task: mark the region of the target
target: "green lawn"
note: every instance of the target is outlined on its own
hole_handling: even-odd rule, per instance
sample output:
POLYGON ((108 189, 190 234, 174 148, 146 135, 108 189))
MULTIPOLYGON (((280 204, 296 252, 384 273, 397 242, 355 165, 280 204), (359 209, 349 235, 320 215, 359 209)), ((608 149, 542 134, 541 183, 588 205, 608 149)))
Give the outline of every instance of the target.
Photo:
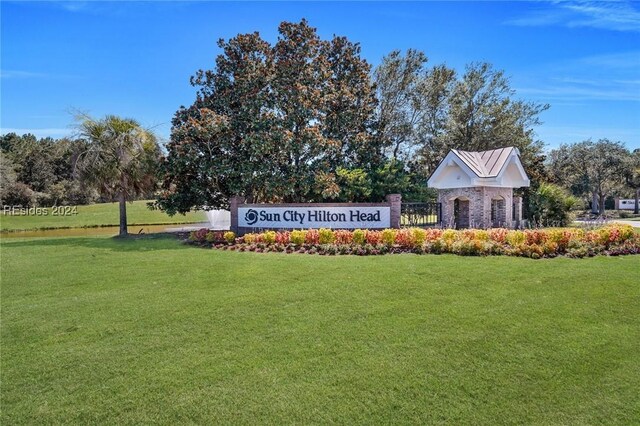
MULTIPOLYGON (((29 215, 21 216, 0 214, 0 231, 17 230, 46 229, 105 226, 119 226, 119 203, 104 203, 77 207, 77 214, 71 215, 61 215, 53 216, 51 207, 47 209, 48 216, 29 215)), ((183 215, 178 214, 172 217, 160 211, 153 211, 148 209, 146 203, 149 201, 135 201, 127 204, 128 225, 144 225, 207 222, 206 214, 202 211, 183 215)))
POLYGON ((184 246, 169 237, 153 236, 135 240, 100 238, 18 239, 2 241, 1 346, 1 424, 103 423, 108 424, 174 423, 229 424, 284 423, 397 424, 639 424, 640 416, 640 256, 610 258, 533 260, 520 258, 395 255, 372 257, 333 257, 225 252, 184 246))

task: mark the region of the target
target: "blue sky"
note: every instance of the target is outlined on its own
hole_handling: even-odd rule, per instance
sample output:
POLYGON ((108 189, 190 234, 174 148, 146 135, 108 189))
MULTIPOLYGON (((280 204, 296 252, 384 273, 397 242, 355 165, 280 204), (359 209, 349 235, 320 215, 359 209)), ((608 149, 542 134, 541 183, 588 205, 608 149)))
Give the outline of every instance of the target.
POLYGON ((415 48, 425 51, 432 64, 444 63, 460 71, 470 61, 488 61, 507 72, 519 98, 552 105, 542 116, 544 123, 535 130, 550 149, 562 143, 607 137, 625 142, 629 148, 640 148, 640 3, 621 1, 599 2, 577 1, 543 2, 334 2, 230 3, 210 2, 1 2, 1 105, 0 124, 3 133, 11 131, 57 137, 72 133, 73 111, 82 111, 98 117, 109 113, 136 118, 165 138, 169 138, 171 117, 180 105, 192 104, 196 93, 188 79, 197 69, 212 69, 218 50, 215 40, 258 30, 265 39, 275 41, 279 21, 296 21, 306 17, 325 39, 337 34, 361 43, 363 56, 375 66, 390 50, 415 48))

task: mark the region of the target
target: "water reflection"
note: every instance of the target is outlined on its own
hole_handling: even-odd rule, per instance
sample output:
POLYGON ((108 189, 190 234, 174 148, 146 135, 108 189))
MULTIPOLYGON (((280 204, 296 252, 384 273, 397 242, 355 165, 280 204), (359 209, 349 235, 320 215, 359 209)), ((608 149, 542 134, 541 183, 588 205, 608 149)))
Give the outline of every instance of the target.
MULTIPOLYGON (((119 226, 111 226, 109 227, 81 228, 58 229, 46 230, 35 230, 11 232, 0 232, 0 239, 13 238, 48 237, 96 236, 114 236, 119 234, 119 226)), ((180 230, 198 229, 204 226, 192 225, 184 225, 181 229, 181 225, 128 225, 128 231, 131 234, 146 234, 180 230)), ((203 224, 205 227, 209 224, 203 224)))

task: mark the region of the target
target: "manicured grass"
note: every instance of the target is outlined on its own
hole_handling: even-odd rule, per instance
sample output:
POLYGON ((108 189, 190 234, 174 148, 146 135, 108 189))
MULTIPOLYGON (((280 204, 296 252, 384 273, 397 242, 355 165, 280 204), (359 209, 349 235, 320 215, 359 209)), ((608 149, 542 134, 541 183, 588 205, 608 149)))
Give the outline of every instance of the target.
POLYGON ((423 424, 638 424, 640 420, 640 256, 610 258, 533 260, 520 258, 395 255, 368 257, 333 257, 225 252, 184 246, 166 237, 154 236, 141 239, 76 238, 7 240, 2 242, 2 357, 1 382, 2 424, 67 423, 141 424, 150 423, 254 424, 258 423, 423 424))
MULTIPOLYGON (((84 206, 77 206, 77 214, 71 215, 53 215, 52 207, 47 209, 49 215, 27 215, 21 216, 0 214, 0 231, 17 230, 46 229, 104 226, 119 226, 119 207, 117 203, 102 203, 84 206)), ((207 222, 206 214, 202 211, 182 215, 178 214, 172 217, 160 211, 154 211, 147 208, 147 201, 136 201, 127 204, 127 216, 129 225, 142 225, 207 222)))

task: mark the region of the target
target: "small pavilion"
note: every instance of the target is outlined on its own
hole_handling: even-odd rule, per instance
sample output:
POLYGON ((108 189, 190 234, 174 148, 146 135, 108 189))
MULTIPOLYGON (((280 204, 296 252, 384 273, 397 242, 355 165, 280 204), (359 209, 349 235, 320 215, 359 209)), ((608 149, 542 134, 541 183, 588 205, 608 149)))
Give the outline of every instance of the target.
POLYGON ((522 219, 522 198, 513 196, 513 188, 529 187, 530 181, 521 163, 518 149, 513 146, 499 149, 477 152, 451 150, 428 179, 428 186, 438 190, 438 201, 441 205, 442 213, 441 222, 443 227, 462 228, 519 227, 522 219))

